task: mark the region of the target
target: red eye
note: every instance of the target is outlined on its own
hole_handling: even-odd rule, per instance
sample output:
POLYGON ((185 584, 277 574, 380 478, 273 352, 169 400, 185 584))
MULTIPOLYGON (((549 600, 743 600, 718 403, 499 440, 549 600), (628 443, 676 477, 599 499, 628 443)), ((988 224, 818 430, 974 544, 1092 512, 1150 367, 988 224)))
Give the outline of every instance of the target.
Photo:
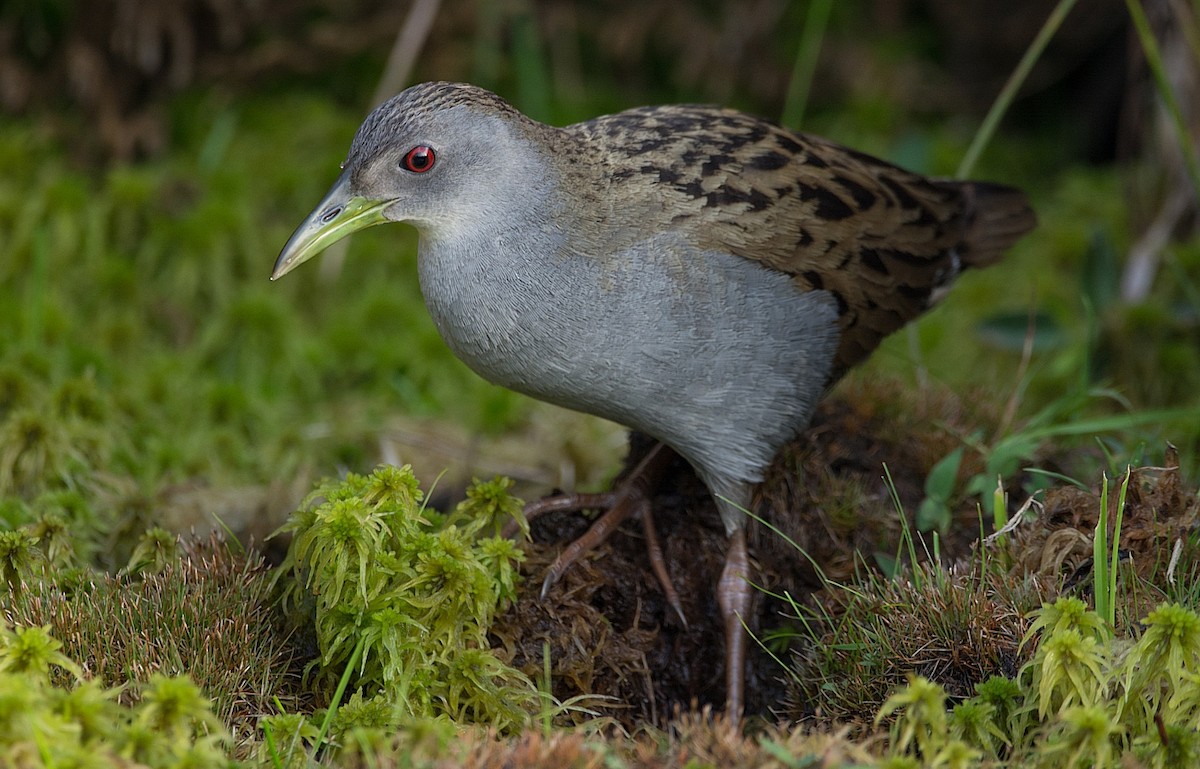
POLYGON ((435 165, 435 155, 434 151, 431 147, 423 145, 419 145, 409 150, 404 157, 401 163, 402 168, 414 173, 423 173, 428 171, 435 165))

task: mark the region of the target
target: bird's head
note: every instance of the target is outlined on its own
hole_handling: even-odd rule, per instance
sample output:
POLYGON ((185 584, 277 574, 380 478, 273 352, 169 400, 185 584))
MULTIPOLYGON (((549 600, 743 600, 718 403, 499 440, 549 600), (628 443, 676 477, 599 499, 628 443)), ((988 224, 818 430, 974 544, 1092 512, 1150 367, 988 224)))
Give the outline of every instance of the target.
POLYGON ((450 232, 502 221, 520 201, 528 202, 531 190, 536 190, 545 161, 531 135, 547 127, 531 121, 499 97, 483 89, 459 83, 426 83, 409 88, 375 109, 358 129, 338 180, 314 210, 289 238, 275 264, 272 279, 277 279, 351 233, 387 221, 406 221, 426 233, 450 232))

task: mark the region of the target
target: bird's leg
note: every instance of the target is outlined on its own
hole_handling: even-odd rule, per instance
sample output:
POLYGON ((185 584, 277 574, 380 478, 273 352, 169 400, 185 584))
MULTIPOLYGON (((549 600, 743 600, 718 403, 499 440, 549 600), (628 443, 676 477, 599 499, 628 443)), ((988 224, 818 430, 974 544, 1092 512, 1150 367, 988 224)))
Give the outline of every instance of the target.
POLYGON ((589 509, 606 509, 605 513, 595 520, 586 533, 568 545, 548 569, 542 588, 542 598, 567 569, 585 553, 603 542, 630 515, 637 514, 641 516, 651 566, 668 602, 687 626, 681 603, 669 576, 653 520, 651 509, 651 494, 671 459, 672 453, 665 445, 658 443, 640 462, 615 491, 598 494, 566 494, 530 503, 524 510, 527 519, 532 519, 549 512, 589 509))
POLYGON ((725 563, 717 588, 717 597, 724 625, 726 648, 726 707, 728 716, 738 720, 743 712, 746 648, 746 634, 743 624, 744 618, 748 617, 752 596, 749 575, 750 570, 744 529, 739 527, 731 535, 725 563))

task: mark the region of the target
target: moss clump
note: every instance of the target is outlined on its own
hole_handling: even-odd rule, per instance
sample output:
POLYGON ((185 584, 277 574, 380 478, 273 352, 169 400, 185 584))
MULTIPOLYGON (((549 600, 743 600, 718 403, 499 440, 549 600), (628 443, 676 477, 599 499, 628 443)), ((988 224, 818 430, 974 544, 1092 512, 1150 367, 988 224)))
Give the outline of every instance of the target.
POLYGON ((110 767, 227 767, 230 735, 212 712, 210 702, 189 677, 155 675, 141 688, 139 702, 130 708, 119 705, 117 689, 106 689, 97 680, 83 681, 81 667, 61 652, 62 645, 43 627, 11 628, 0 623, 0 766, 110 767), (56 687, 50 680, 52 671, 69 674, 70 683, 56 687))
MULTIPOLYGON (((38 538, 33 525, 14 532, 0 533, 0 575, 10 574, 10 588, 0 581, 0 622, 23 628, 46 627, 67 658, 81 661, 83 674, 102 685, 123 687, 117 701, 128 704, 136 700, 139 690, 158 676, 185 674, 213 699, 212 710, 236 733, 248 731, 258 716, 277 705, 292 708, 302 703, 292 659, 296 653, 275 616, 270 574, 258 554, 240 555, 215 538, 181 543, 157 530, 148 531, 130 563, 119 575, 107 575, 48 557, 60 540, 43 533, 38 538), (16 543, 4 556, 4 543, 16 543)), ((67 678, 52 668, 54 683, 66 684, 67 678)))
POLYGON ((369 475, 349 474, 344 481, 321 484, 282 529, 295 535, 278 575, 284 579, 284 604, 311 613, 321 655, 308 669, 329 684, 350 664, 362 700, 392 703, 389 717, 442 716, 509 729, 524 725, 541 700, 529 679, 491 654, 486 636, 497 608, 514 597, 520 551, 509 539, 479 536, 521 508, 507 493, 507 479, 475 484, 462 504, 448 517, 422 507, 422 493, 410 469, 382 466, 369 475))
POLYGON ((1141 766, 1185 769, 1194 766, 1200 750, 1200 617, 1195 611, 1175 603, 1162 604, 1143 619, 1139 638, 1113 637, 1100 617, 1075 598, 1061 598, 1038 611, 1026 641, 1038 640, 1037 649, 1014 681, 997 677, 977 686, 977 695, 956 706, 947 718, 945 689, 918 675, 886 702, 876 721, 891 716, 891 758, 899 760, 920 758, 929 765, 962 766, 979 764, 1015 766, 1091 767, 1141 766))

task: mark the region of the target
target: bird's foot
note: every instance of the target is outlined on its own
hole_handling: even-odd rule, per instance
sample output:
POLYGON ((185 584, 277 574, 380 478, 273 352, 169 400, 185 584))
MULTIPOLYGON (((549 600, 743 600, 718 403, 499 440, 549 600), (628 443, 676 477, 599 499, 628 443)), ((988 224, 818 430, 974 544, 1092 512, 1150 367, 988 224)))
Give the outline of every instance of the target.
POLYGON ((652 516, 651 495, 673 454, 664 444, 657 444, 618 487, 610 492, 594 494, 563 494, 530 503, 524 509, 526 520, 532 520, 547 513, 588 509, 601 509, 607 511, 594 521, 588 531, 567 546, 548 569, 543 584, 541 594, 543 599, 550 588, 581 556, 607 539, 623 521, 632 515, 640 515, 647 544, 650 564, 668 602, 687 628, 687 623, 680 600, 667 570, 663 553, 652 516))
POLYGON ((744 708, 744 693, 747 632, 743 626, 744 619, 748 617, 752 596, 752 588, 749 580, 750 568, 744 529, 739 528, 731 535, 725 563, 717 588, 717 597, 723 621, 726 645, 726 713, 732 719, 740 719, 744 708))

